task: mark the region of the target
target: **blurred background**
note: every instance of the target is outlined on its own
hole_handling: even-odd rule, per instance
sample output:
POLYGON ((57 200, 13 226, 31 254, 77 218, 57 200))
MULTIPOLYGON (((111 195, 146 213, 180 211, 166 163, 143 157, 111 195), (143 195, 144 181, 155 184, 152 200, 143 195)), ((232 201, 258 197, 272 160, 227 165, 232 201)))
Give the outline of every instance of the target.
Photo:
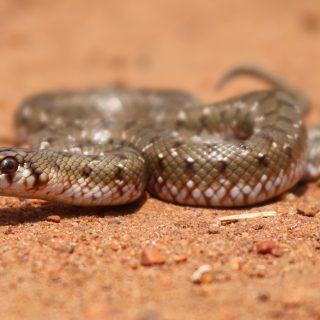
MULTIPOLYGON (((245 79, 219 93, 214 92, 214 85, 220 75, 231 66, 244 63, 262 66, 284 77, 303 89, 308 94, 319 101, 318 85, 320 81, 320 0, 259 0, 227 0, 197 0, 136 0, 59 0, 55 1, 41 0, 1 0, 0 5, 0 96, 1 110, 13 110, 16 105, 24 96, 38 91, 50 89, 88 87, 118 84, 136 87, 177 87, 191 90, 206 100, 212 100, 235 91, 246 90, 251 84, 250 80, 245 79)), ((8 121, 12 115, 10 111, 2 116, 8 121)))

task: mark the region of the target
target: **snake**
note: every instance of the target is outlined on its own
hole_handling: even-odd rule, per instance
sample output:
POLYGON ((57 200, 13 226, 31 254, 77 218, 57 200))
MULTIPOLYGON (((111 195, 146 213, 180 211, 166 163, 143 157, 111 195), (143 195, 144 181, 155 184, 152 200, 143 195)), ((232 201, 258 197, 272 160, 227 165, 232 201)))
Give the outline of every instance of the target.
POLYGON ((15 121, 17 129, 17 147, 0 147, 0 195, 44 200, 80 206, 110 206, 131 203, 141 198, 145 192, 165 201, 183 205, 214 207, 242 207, 260 203, 280 195, 302 180, 317 179, 320 171, 320 128, 316 126, 307 128, 303 119, 310 106, 309 100, 297 89, 265 70, 249 66, 240 66, 230 70, 221 79, 218 85, 222 86, 234 77, 245 74, 258 77, 272 85, 271 89, 258 90, 212 103, 204 103, 188 91, 169 89, 132 89, 121 87, 96 88, 77 90, 44 92, 25 98, 16 112, 15 121))

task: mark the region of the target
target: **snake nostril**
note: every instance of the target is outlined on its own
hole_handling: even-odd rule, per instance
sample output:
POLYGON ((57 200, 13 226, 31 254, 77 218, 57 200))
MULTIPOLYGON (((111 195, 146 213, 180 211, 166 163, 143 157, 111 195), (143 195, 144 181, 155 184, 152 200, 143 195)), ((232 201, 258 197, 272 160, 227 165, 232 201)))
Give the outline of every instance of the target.
POLYGON ((2 174, 12 174, 16 172, 18 168, 18 161, 13 157, 6 157, 8 158, 4 158, 0 163, 0 169, 2 174))

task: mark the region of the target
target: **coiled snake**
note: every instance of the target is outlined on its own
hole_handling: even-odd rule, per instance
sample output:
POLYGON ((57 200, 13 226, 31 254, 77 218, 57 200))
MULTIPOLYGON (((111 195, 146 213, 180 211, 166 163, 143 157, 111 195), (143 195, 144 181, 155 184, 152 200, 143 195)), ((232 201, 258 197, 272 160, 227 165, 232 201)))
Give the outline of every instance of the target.
POLYGON ((253 92, 217 103, 201 104, 197 98, 187 92, 170 90, 145 90, 113 89, 44 93, 26 99, 19 108, 16 118, 20 142, 28 142, 32 148, 0 148, 0 195, 42 199, 84 206, 115 205, 129 203, 139 198, 147 190, 156 197, 179 204, 210 206, 243 206, 258 203, 279 195, 305 177, 309 179, 317 177, 319 172, 317 156, 320 136, 318 128, 312 128, 307 132, 302 118, 308 107, 308 101, 301 93, 265 71, 248 67, 242 67, 229 71, 222 80, 222 84, 237 74, 250 73, 263 78, 275 85, 276 89, 253 92))

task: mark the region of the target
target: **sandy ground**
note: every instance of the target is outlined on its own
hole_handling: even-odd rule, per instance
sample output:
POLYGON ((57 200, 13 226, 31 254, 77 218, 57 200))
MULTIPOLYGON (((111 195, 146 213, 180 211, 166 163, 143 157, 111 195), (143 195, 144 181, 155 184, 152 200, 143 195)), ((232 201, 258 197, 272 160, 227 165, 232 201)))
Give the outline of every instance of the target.
MULTIPOLYGON (((245 210, 222 210, 174 206, 146 196, 137 204, 119 208, 81 209, 36 201, 0 198, 0 319, 125 319, 148 320, 179 319, 320 319, 320 245, 319 186, 315 183, 296 188, 288 195, 270 203, 245 210), (277 217, 254 219, 219 226, 215 219, 228 214, 275 209, 277 217), (156 257, 162 265, 142 266, 141 253, 148 253, 150 243, 159 251, 156 257), (191 283, 191 277, 195 270, 207 263, 213 268, 201 284, 191 283), (298 214, 297 206, 311 205, 305 214, 298 214)), ((0 5, 0 101, 1 114, 0 139, 2 145, 12 145, 14 141, 13 115, 19 101, 28 94, 48 89, 89 87, 118 84, 134 87, 163 87, 188 89, 209 101, 263 87, 262 83, 247 78, 239 79, 220 92, 214 91, 214 84, 223 71, 234 65, 246 63, 262 66, 288 79, 313 99, 313 109, 308 118, 309 123, 320 120, 320 4, 318 0, 260 0, 234 1, 218 0, 101 1, 71 0, 43 1, 37 0, 1 0, 0 5)))

